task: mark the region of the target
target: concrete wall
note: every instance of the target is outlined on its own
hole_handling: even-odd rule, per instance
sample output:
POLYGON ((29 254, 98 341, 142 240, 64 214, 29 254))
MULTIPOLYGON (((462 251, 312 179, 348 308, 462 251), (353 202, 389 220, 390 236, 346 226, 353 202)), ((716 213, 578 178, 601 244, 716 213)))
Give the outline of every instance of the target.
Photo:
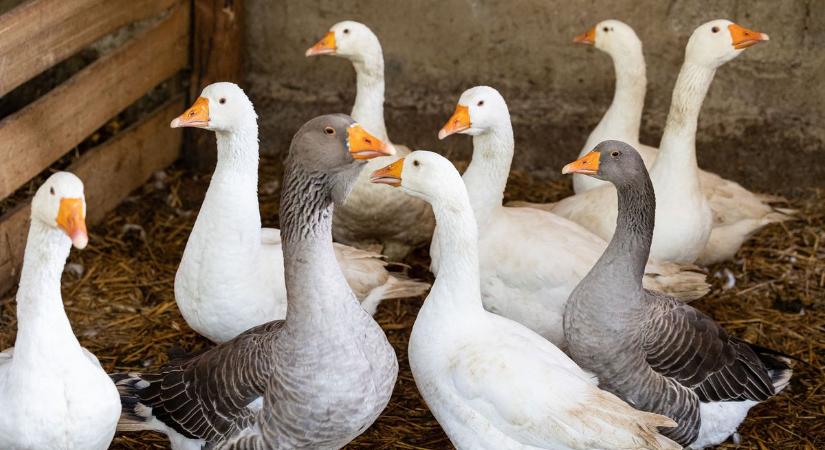
POLYGON ((607 54, 570 43, 572 38, 604 18, 618 18, 634 27, 645 45, 649 85, 642 134, 644 143, 658 143, 687 40, 695 27, 711 19, 728 18, 747 27, 770 34, 771 41, 752 48, 719 70, 700 117, 699 164, 754 188, 787 193, 800 186, 825 186, 825 4, 816 0, 746 1, 717 1, 601 0, 585 1, 541 0, 497 1, 473 0, 347 0, 343 1, 247 0, 247 80, 261 117, 263 149, 273 152, 284 152, 293 133, 307 119, 325 112, 349 112, 355 92, 354 73, 348 60, 329 57, 304 58, 304 52, 336 22, 347 18, 367 23, 380 38, 385 52, 387 87, 385 113, 389 134, 395 142, 466 158, 471 147, 470 138, 454 137, 439 143, 435 134, 451 113, 462 90, 480 83, 497 87, 509 102, 516 133, 515 167, 555 178, 561 166, 573 158, 613 97, 613 64, 607 54))

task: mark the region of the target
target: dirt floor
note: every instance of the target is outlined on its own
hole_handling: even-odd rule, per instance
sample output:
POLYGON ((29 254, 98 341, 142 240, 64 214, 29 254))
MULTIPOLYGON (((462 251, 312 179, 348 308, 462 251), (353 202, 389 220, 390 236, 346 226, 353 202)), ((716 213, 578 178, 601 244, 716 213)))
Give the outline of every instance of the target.
MULTIPOLYGON (((86 250, 72 252, 63 283, 64 304, 81 343, 98 356, 107 371, 136 371, 165 362, 169 353, 192 352, 211 345, 191 331, 178 313, 173 296, 173 282, 176 269, 209 178, 197 177, 176 166, 157 175, 91 231, 91 241, 86 250)), ((733 334, 761 345, 783 351, 799 359, 791 385, 778 397, 753 409, 741 430, 741 449, 825 449, 825 251, 821 246, 825 236, 825 191, 800 192, 789 204, 800 211, 800 220, 774 226, 759 233, 738 255, 738 260, 708 269, 714 287, 712 294, 694 304, 717 319, 733 334)), ((406 359, 407 342, 421 299, 384 302, 376 317, 396 349, 401 368, 398 384, 389 407, 373 426, 347 448, 449 449, 451 445, 417 393, 406 359)), ((536 201, 559 199, 571 191, 568 182, 542 183, 515 172, 508 187, 507 200, 520 199, 536 201)), ((273 160, 262 160, 261 193, 264 224, 276 226, 280 175, 273 160)), ((134 433, 117 435, 112 449, 168 449, 168 442, 161 436, 134 433)), ((0 301, 0 349, 12 345, 16 328, 13 296, 0 301)), ((427 251, 421 250, 407 260, 415 277, 429 280, 427 251)), ((722 448, 736 448, 730 443, 722 448)))

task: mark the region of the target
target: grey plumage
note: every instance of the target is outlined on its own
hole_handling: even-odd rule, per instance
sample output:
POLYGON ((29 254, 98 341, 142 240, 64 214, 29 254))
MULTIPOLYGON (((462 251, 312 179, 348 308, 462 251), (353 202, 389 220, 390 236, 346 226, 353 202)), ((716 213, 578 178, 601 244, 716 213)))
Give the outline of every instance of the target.
POLYGON ((662 430, 663 434, 685 446, 693 443, 699 435, 701 423, 700 403, 743 401, 763 401, 781 391, 788 383, 791 373, 788 359, 778 353, 754 346, 731 336, 710 317, 670 296, 644 289, 641 280, 653 233, 655 213, 655 193, 641 158, 631 146, 617 141, 606 141, 596 147, 600 155, 598 177, 617 185, 619 208, 616 232, 602 257, 572 293, 566 305, 564 325, 570 356, 581 366, 599 377, 601 387, 616 394, 639 409, 665 415, 678 421, 677 428, 662 430))
POLYGON ((395 354, 378 324, 361 308, 335 260, 330 231, 333 204, 343 202, 363 165, 346 151, 347 128, 354 122, 346 115, 331 115, 316 118, 301 127, 290 148, 281 202, 281 218, 288 306, 286 319, 255 327, 226 343, 191 358, 166 364, 158 373, 113 376, 119 386, 124 407, 123 429, 159 429, 157 421, 189 439, 202 439, 211 449, 340 448, 368 428, 388 403, 395 383, 398 368, 395 354), (323 131, 331 126, 335 132, 323 131))

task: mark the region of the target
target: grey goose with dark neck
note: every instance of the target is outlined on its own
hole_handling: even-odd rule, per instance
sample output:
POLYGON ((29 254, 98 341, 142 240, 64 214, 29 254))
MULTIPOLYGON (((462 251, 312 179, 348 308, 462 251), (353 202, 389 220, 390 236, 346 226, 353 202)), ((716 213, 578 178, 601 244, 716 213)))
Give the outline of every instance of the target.
POLYGON ((776 394, 786 386, 791 376, 788 358, 776 352, 752 345, 731 336, 710 317, 670 296, 645 289, 640 285, 653 234, 655 215, 655 195, 642 159, 630 145, 616 141, 604 141, 594 151, 565 167, 565 172, 587 174, 615 184, 618 194, 618 214, 616 231, 608 247, 597 263, 571 294, 565 308, 564 327, 570 356, 582 367, 598 376, 600 387, 614 393, 639 409, 666 415, 679 423, 674 429, 663 429, 662 433, 681 444, 696 449, 718 444, 734 433, 750 407, 776 394))
POLYGON ((376 147, 353 145, 352 130, 359 129, 347 115, 327 115, 308 121, 294 137, 287 160, 281 207, 281 219, 288 304, 286 320, 271 322, 248 330, 235 338, 195 357, 170 363, 154 374, 112 376, 117 380, 124 406, 121 430, 160 430, 169 436, 173 449, 199 448, 199 441, 218 449, 341 448, 369 427, 389 402, 398 369, 395 353, 378 324, 359 305, 336 261, 330 232, 333 205, 343 202, 364 165, 364 160, 380 154, 376 147))

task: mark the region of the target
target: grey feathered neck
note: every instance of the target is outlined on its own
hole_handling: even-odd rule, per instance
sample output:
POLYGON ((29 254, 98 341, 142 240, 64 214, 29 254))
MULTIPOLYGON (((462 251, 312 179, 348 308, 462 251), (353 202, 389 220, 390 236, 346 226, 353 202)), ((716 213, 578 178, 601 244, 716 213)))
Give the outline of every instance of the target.
POLYGON ((285 165, 284 183, 281 196, 280 211, 281 235, 284 242, 284 247, 288 247, 290 242, 304 240, 315 237, 331 236, 331 221, 333 209, 333 202, 328 187, 330 175, 319 172, 311 172, 296 164, 289 157, 285 165))
POLYGON ((618 207, 617 226, 608 247, 588 274, 579 285, 584 288, 592 284, 596 290, 609 285, 611 291, 632 294, 631 297, 636 298, 635 294, 641 290, 645 267, 648 259, 655 223, 655 192, 649 177, 645 173, 644 176, 638 176, 615 183, 618 197, 618 207))

